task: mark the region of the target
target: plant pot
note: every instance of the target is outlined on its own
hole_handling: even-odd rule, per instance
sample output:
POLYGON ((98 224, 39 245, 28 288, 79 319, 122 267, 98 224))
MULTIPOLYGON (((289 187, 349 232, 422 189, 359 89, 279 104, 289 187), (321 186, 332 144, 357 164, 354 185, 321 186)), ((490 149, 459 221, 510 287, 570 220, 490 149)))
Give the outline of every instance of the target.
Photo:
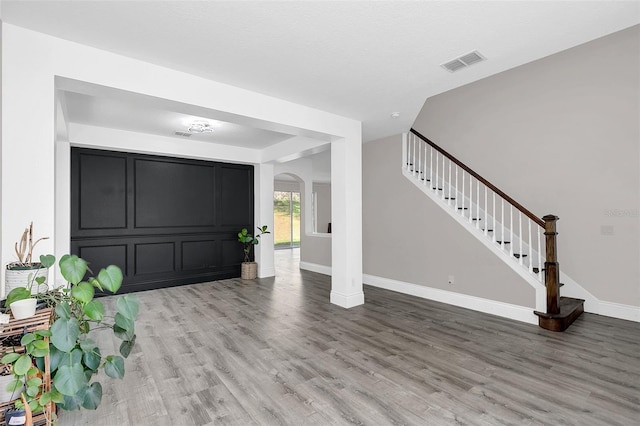
POLYGON ((258 264, 255 262, 243 262, 241 265, 241 279, 255 279, 257 276, 257 268, 258 264))
POLYGON ((27 412, 23 409, 15 409, 9 408, 5 410, 5 422, 7 426, 22 426, 26 424, 27 412))
POLYGON ((31 298, 16 301, 10 304, 10 308, 13 315, 14 319, 18 320, 28 318, 34 315, 36 311, 37 299, 31 298))
POLYGON ((0 403, 5 403, 14 400, 19 397, 21 393, 24 389, 24 384, 20 387, 13 391, 6 390, 7 386, 14 381, 14 376, 11 374, 7 375, 0 375, 0 403))
POLYGON ((44 292, 48 290, 47 280, 48 278, 48 269, 37 266, 34 263, 34 266, 30 268, 24 267, 15 267, 5 270, 5 295, 9 293, 12 289, 19 287, 28 287, 29 283, 33 281, 33 284, 30 292, 35 295, 39 292, 44 292), (45 280, 43 284, 39 285, 34 280, 38 277, 45 277, 45 280))

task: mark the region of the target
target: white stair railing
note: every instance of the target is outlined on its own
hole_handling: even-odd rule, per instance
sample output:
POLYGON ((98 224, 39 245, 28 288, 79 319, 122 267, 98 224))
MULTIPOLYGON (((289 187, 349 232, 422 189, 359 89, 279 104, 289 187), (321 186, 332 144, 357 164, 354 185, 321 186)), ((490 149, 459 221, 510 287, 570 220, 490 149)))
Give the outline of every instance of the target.
POLYGON ((545 248, 545 221, 536 216, 460 161, 412 129, 404 141, 403 152, 403 166, 410 176, 434 195, 434 199, 440 200, 443 208, 450 209, 463 218, 469 229, 485 239, 501 251, 503 255, 520 267, 539 282, 544 284, 543 263, 546 257, 545 248))

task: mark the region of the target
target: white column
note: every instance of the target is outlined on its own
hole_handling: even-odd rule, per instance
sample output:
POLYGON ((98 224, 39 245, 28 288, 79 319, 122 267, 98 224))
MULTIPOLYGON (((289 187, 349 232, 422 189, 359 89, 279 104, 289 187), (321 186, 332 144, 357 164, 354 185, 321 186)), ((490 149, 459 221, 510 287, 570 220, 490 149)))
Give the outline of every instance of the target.
POLYGON ((254 209, 255 227, 267 225, 271 233, 260 237, 260 242, 255 248, 255 255, 258 266, 258 277, 262 278, 267 277, 275 276, 273 235, 274 227, 273 203, 274 183, 274 168, 273 164, 260 164, 255 166, 254 171, 254 209))
POLYGON ((364 298, 362 278, 362 146, 361 133, 358 128, 357 134, 336 140, 331 143, 332 207, 332 285, 330 299, 331 303, 347 308, 353 307, 364 303, 364 298))
POLYGON ((51 237, 39 243, 34 253, 36 258, 43 254, 53 253, 54 221, 54 142, 55 138, 54 97, 54 76, 41 62, 41 57, 50 54, 43 49, 26 53, 18 43, 7 43, 6 25, 2 29, 2 96, 0 160, 1 181, 1 239, 0 282, 4 291, 4 265, 17 259, 14 250, 14 245, 30 222, 34 223, 35 238, 51 237))

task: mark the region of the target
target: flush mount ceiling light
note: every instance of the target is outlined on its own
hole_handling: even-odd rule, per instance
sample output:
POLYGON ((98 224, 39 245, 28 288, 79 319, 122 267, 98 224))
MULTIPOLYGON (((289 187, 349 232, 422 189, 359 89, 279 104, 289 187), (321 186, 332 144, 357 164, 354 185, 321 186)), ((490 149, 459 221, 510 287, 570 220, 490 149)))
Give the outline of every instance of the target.
POLYGON ((399 118, 400 114, 400 112, 392 112, 390 115, 390 116, 392 119, 396 119, 399 118))
POLYGON ((214 130, 210 123, 209 123, 205 121, 193 121, 188 127, 188 132, 191 133, 204 133, 213 132, 214 130))

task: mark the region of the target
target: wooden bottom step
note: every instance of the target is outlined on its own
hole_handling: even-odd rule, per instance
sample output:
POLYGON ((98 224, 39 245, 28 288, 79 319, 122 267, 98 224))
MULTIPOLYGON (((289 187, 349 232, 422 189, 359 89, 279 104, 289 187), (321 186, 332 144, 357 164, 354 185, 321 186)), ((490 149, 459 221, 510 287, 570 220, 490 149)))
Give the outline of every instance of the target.
POLYGON ((560 297, 560 313, 556 314, 551 314, 535 311, 534 312, 539 318, 539 326, 547 330, 560 332, 566 330, 584 311, 584 300, 580 299, 565 297, 560 297))

